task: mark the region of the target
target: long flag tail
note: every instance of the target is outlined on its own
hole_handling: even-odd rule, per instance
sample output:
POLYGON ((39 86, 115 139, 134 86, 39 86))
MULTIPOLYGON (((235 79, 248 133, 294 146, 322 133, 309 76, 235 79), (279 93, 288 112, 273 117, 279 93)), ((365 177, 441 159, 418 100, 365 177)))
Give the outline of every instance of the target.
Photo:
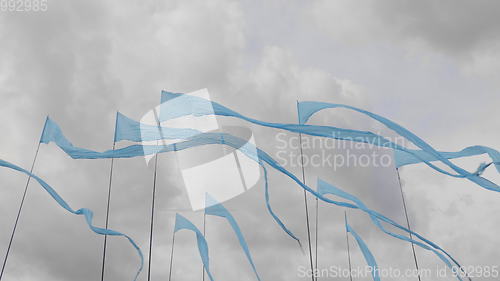
MULTIPOLYGON (((340 190, 336 189, 337 195, 354 202, 356 204, 335 201, 325 197, 302 182, 293 174, 282 166, 268 154, 262 150, 249 144, 245 145, 245 140, 226 133, 201 133, 187 140, 172 144, 157 146, 150 146, 134 145, 113 151, 97 152, 86 149, 74 147, 64 137, 59 129, 54 140, 48 139, 48 141, 53 141, 74 158, 85 158, 134 157, 138 155, 145 155, 146 152, 156 153, 182 150, 202 145, 217 144, 227 145, 239 150, 245 155, 263 167, 267 164, 276 170, 290 178, 298 185, 321 200, 328 203, 350 208, 360 209, 371 217, 373 223, 381 230, 387 234, 401 240, 412 242, 421 247, 434 252, 449 267, 451 267, 450 260, 452 260, 457 266, 461 265, 439 246, 422 236, 397 223, 381 214, 369 209, 358 199, 340 190), (409 238, 386 230, 380 223, 380 221, 388 223, 396 227, 421 239, 423 242, 416 241, 409 238), (67 144, 66 148, 63 144, 67 144)), ((319 180, 318 184, 322 185, 325 183, 319 180)))
POLYGON ((209 277, 211 281, 215 281, 211 273, 209 268, 209 264, 208 245, 203 235, 197 227, 187 219, 180 214, 176 214, 176 220, 174 232, 176 232, 183 229, 192 231, 196 234, 197 242, 200 256, 206 272, 209 277))
POLYGON ((372 276, 374 281, 380 281, 380 278, 377 264, 375 258, 364 241, 354 230, 348 223, 347 217, 345 217, 345 223, 346 231, 352 234, 361 250, 366 261, 368 265, 371 269, 372 276))
POLYGON ((84 216, 88 226, 92 231, 100 235, 119 236, 125 237, 136 250, 138 255, 140 259, 140 266, 135 276, 134 281, 137 280, 138 276, 142 270, 143 266, 144 260, 142 252, 139 247, 133 239, 127 235, 120 232, 114 230, 97 227, 93 225, 93 214, 92 210, 85 208, 81 208, 75 211, 52 187, 39 177, 32 173, 18 166, 8 162, 0 159, 0 166, 8 168, 25 174, 31 177, 36 180, 55 201, 63 208, 67 211, 71 213, 76 215, 80 215, 84 216))
POLYGON ((206 203, 205 214, 209 215, 222 217, 225 218, 232 228, 234 232, 238 239, 239 243, 245 254, 247 259, 251 266, 258 280, 261 281, 261 279, 257 271, 254 263, 247 243, 236 220, 226 208, 222 204, 217 202, 213 197, 206 193, 206 203))

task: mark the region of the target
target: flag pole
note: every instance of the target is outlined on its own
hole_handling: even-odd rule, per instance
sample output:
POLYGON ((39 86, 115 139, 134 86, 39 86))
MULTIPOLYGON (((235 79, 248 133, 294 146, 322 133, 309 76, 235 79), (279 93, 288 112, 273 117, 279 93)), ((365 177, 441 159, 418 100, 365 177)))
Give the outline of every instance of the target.
POLYGON ((174 255, 175 237, 176 233, 175 228, 174 228, 172 240, 172 245, 170 257, 169 274, 169 279, 167 280, 171 281, 172 272, 173 264, 174 255))
MULTIPOLYGON (((406 202, 404 194, 400 177, 399 168, 396 168, 397 177, 398 179, 398 183, 400 188, 400 192, 403 205, 404 212, 407 224, 408 230, 410 231, 409 236, 409 237, 412 241, 413 239, 411 231, 411 228, 407 211, 406 202)), ((419 268, 417 257, 414 244, 415 243, 411 242, 411 246, 415 265, 415 267, 417 271, 417 276, 419 281, 421 281, 420 273, 419 268)))
MULTIPOLYGON (((150 281, 151 279, 151 274, 152 254, 153 244, 154 222, 154 215, 155 207, 156 189, 157 178, 158 160, 158 152, 155 155, 154 174, 153 178, 152 201, 151 206, 150 229, 149 244, 148 263, 148 267, 147 280, 150 281)), ((164 141, 161 126, 161 124, 157 113, 155 109, 154 114, 157 124, 158 128, 163 144, 165 144, 164 141)), ((156 144, 159 145, 159 139, 156 144)))
MULTIPOLYGON (((203 235, 205 238, 206 240, 206 208, 203 213, 203 235)), ((205 266, 206 265, 202 264, 202 281, 205 281, 205 266)), ((204 207, 207 208, 207 206, 204 207)))
MULTIPOLYGON (((349 275, 350 281, 352 281, 352 271, 351 258, 350 251, 349 238, 348 234, 347 227, 345 229, 346 237, 346 241, 347 249, 348 259, 349 275)), ((344 213, 345 221, 347 221, 347 210, 344 210, 344 213)))
POLYGON ((158 154, 156 154, 155 157, 155 164, 153 181, 152 198, 151 208, 150 227, 149 245, 148 262, 148 275, 147 280, 150 281, 151 277, 151 271, 152 249, 153 240, 154 224, 154 214, 155 206, 156 186, 157 172, 158 154))
MULTIPOLYGON (((312 281, 315 281, 315 274, 312 256, 311 235, 310 228, 309 215, 308 208, 308 204, 307 193, 305 189, 304 192, 305 213, 306 217, 306 224, 308 237, 308 241, 309 257, 311 270, 312 272, 311 277, 312 281)), ((306 183, 304 165, 303 151, 302 140, 302 135, 303 134, 299 133, 299 141, 300 149, 301 163, 302 177, 302 181, 305 185, 306 183)), ((300 113, 298 107, 299 103, 297 99, 297 106, 299 121, 300 123, 300 113)))
MULTIPOLYGON (((0 272, 0 280, 2 279, 5 269, 10 252, 11 248, 17 228, 19 219, 23 208, 27 193, 29 184, 31 179, 31 175, 30 175, 27 180, 21 201, 19 207, 16 218, 15 223, 13 227, 9 242, 3 263, 2 268, 0 272)), ((36 162, 39 151, 40 145, 40 141, 37 146, 36 152, 34 157, 30 171, 30 173, 32 173, 36 162)))
MULTIPOLYGON (((109 222, 110 201, 111 201, 112 180, 113 176, 114 161, 114 157, 112 157, 111 160, 109 177, 108 190, 107 199, 106 214, 105 225, 105 229, 108 230, 109 222)), ((106 254, 107 246, 107 234, 104 235, 103 251, 103 255, 101 273, 101 281, 104 281, 105 269, 106 254)), ((115 150, 116 142, 116 138, 117 124, 118 118, 116 115, 115 124, 115 131, 112 149, 113 151, 115 150)))
MULTIPOLYGON (((17 228, 20 216, 21 216, 22 211, 26 197, 28 189, 29 184, 31 179, 31 175, 29 175, 26 183, 25 186, 22 198, 19 206, 16 218, 12 231, 7 249, 0 273, 0 280, 3 280, 2 279, 8 259, 17 228)), ((36 151, 32 163, 30 170, 30 174, 33 173, 33 172, 35 165, 39 152, 41 141, 41 137, 40 140, 37 145, 36 151)), ((45 130, 45 127, 47 123, 48 118, 48 115, 42 131, 42 137, 45 130)))
POLYGON ((318 269, 318 239, 319 221, 319 201, 317 196, 315 199, 316 203, 316 207, 315 212, 316 212, 315 231, 315 268, 318 269))

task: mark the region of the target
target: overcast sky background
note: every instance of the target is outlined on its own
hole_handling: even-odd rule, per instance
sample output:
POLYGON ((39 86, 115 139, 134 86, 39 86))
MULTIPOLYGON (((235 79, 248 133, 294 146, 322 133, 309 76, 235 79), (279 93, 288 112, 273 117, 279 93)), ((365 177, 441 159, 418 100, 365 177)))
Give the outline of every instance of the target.
MULTIPOLYGON (((101 151, 111 148, 116 110, 138 120, 159 102, 161 89, 185 93, 207 87, 213 99, 251 117, 276 122, 296 122, 296 100, 316 100, 349 104, 381 114, 408 128, 440 150, 454 151, 477 143, 499 149, 500 123, 498 116, 500 81, 500 3, 493 1, 272 1, 265 2, 245 1, 62 1, 50 0, 47 13, 0 12, 0 157, 28 169, 31 164, 45 118, 49 114, 76 145, 101 151)), ((444 176, 423 165, 412 165, 400 170, 410 218, 414 230, 446 249, 464 265, 491 266, 500 264, 498 220, 500 194, 484 190, 470 182, 444 176)), ((103 238, 88 230, 83 219, 65 212, 37 185, 32 181, 6 269, 4 280, 100 280, 103 238)), ((250 246, 257 268, 264 280, 308 280, 297 276, 299 266, 308 266, 308 259, 271 219, 264 206, 262 179, 252 190, 225 203, 238 220, 250 246)), ((73 208, 87 207, 95 210, 95 224, 104 226, 106 199, 110 160, 72 160, 51 143, 41 146, 34 172, 55 188, 73 208)), ((110 227, 131 235, 139 244, 147 257, 153 167, 138 158, 116 160, 114 172, 110 227)), ((405 223, 395 167, 307 167, 306 171, 307 182, 314 187, 318 176, 360 197, 370 207, 401 223, 405 223)), ((154 248, 152 264, 152 280, 167 279, 175 209, 185 207, 182 179, 173 154, 160 156, 154 248)), ((212 271, 217 280, 256 280, 229 226, 221 218, 207 217, 207 229, 212 271)), ((410 245, 383 235, 361 212, 349 211, 350 223, 365 240, 382 267, 414 268, 410 245)), ((347 260, 342 208, 320 204, 319 259, 320 268, 336 265, 346 268, 347 260)), ((283 175, 270 171, 270 188, 273 207, 290 229, 307 241, 302 190, 283 175)), ((3 258, 26 180, 25 176, 3 168, 0 172, 0 253, 3 258)), ((176 238, 173 280, 200 280, 202 270, 193 233, 181 232, 176 238)), ((132 280, 138 261, 135 252, 124 239, 110 238, 105 280, 132 280)), ((325 111, 311 119, 311 123, 389 132, 368 119, 345 111, 325 111)), ((219 118, 221 122, 232 122, 251 127, 259 146, 275 157, 278 152, 277 131, 219 118)), ((435 255, 417 248, 417 256, 422 267, 434 269, 444 265, 435 255)), ((354 266, 365 266, 361 252, 351 237, 352 261, 354 266)), ((202 214, 187 211, 182 213, 202 228, 202 214)), ((485 158, 455 161, 472 170, 485 158)), ((498 184, 500 177, 491 168, 484 175, 498 184)), ((312 155, 320 149, 305 149, 305 154, 312 155)), ((299 167, 288 166, 295 174, 300 175, 299 167)), ((422 280, 455 280, 450 277, 422 280)), ((139 280, 148 280, 144 271, 139 280)), ((474 278, 478 280, 497 280, 493 278, 474 278)))

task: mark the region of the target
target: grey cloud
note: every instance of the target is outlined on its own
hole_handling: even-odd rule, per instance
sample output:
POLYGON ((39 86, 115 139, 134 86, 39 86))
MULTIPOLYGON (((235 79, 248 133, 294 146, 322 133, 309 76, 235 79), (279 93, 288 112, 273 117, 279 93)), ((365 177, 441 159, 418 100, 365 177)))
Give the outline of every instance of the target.
POLYGON ((484 50, 498 44, 499 34, 498 29, 499 23, 498 16, 500 5, 493 1, 417 1, 385 1, 381 4, 377 1, 359 2, 342 1, 338 2, 321 1, 312 5, 312 15, 320 27, 331 32, 337 38, 368 42, 374 42, 378 40, 392 42, 400 40, 423 43, 438 50, 447 55, 456 55, 469 57, 475 52, 484 50))
POLYGON ((500 9, 500 4, 493 1, 476 1, 472 2, 466 1, 389 1, 381 4, 372 6, 380 18, 385 22, 387 27, 392 28, 402 37, 421 39, 430 45, 439 49, 446 53, 455 53, 468 55, 478 49, 488 48, 500 38, 498 27, 500 23, 498 16, 500 9))
MULTIPOLYGON (((450 74, 442 79, 442 70, 426 65, 408 67, 397 55, 408 46, 395 39, 391 50, 371 49, 364 53, 365 43, 354 40, 348 52, 340 42, 361 35, 377 44, 385 25, 396 36, 423 39, 450 56, 485 45, 496 38, 493 19, 487 14, 473 27, 464 11, 494 13, 494 7, 458 5, 451 10, 450 21, 434 29, 431 23, 440 24, 441 5, 410 4, 416 7, 394 3, 356 8, 356 4, 333 5, 335 13, 323 5, 314 15, 322 26, 311 24, 309 5, 280 3, 268 10, 255 3, 222 1, 187 1, 133 3, 113 2, 51 3, 47 14, 2 14, 0 68, 0 116, 4 137, 0 138, 1 158, 29 167, 45 116, 52 116, 76 145, 102 150, 111 148, 115 110, 137 119, 158 103, 161 89, 185 92, 207 87, 215 100, 249 116, 280 122, 296 122, 296 100, 325 100, 374 109, 416 129, 441 147, 460 148, 483 140, 493 146, 498 133, 486 130, 495 120, 476 126, 493 115, 497 98, 480 108, 488 100, 485 95, 473 99, 467 90, 483 83, 450 74), (454 109, 468 105, 479 107, 463 118, 469 120, 461 126, 449 124, 458 116, 454 109), (373 36, 363 35, 364 21, 358 21, 360 14, 374 20, 373 36), (437 114, 436 108, 451 101, 455 106, 437 114), (437 77, 431 88, 426 84, 426 72, 437 77), (459 21, 464 38, 457 35, 459 27, 448 23, 459 21), (438 95, 435 105, 428 101, 438 95), (375 72, 373 65, 385 67, 375 72), (324 36, 327 29, 334 36, 324 36), (429 120, 419 119, 427 113, 429 120)), ((102 238, 90 232, 82 220, 63 212, 36 184, 32 183, 4 280, 86 280, 99 278, 102 238)), ((411 218, 415 228, 469 264, 486 264, 499 258, 491 249, 472 254, 471 249, 483 247, 484 243, 497 244, 495 219, 486 215, 497 211, 493 199, 469 183, 453 181, 426 168, 407 167, 402 174, 411 218), (484 218, 483 226, 489 230, 476 236, 474 228, 461 228, 460 221, 474 222, 477 215, 484 218), (457 194, 467 194, 471 201, 452 203, 457 194), (452 235, 451 229, 460 229, 460 235, 452 235)), ((297 266, 308 266, 308 259, 271 219, 264 206, 262 179, 252 190, 226 203, 243 228, 263 280, 297 280, 297 266)), ((96 213, 96 225, 103 225, 110 160, 72 160, 53 145, 42 145, 35 171, 57 189, 73 207, 91 207, 96 213)), ((144 158, 116 160, 114 172, 110 227, 131 235, 147 254, 153 167, 145 165, 144 158)), ((404 224, 393 167, 378 169, 347 167, 334 171, 329 167, 306 167, 307 182, 313 187, 318 176, 361 197, 370 206, 404 224)), ((161 155, 160 159, 153 258, 153 279, 167 278, 175 208, 186 203, 183 183, 173 155, 161 155)), ((206 226, 216 280, 255 280, 231 231, 222 220, 210 217, 206 226)), ((381 265, 407 268, 413 266, 409 245, 386 237, 373 227, 366 215, 349 210, 350 222, 369 244, 381 265)), ((302 190, 280 174, 270 171, 271 202, 288 227, 303 239, 307 238, 302 190)), ((347 266, 342 209, 320 203, 319 264, 347 266)), ((3 169, 0 173, 3 188, 0 198, 0 252, 4 252, 25 178, 3 169)), ((107 280, 129 280, 133 275, 138 261, 132 248, 122 239, 108 239, 107 280)), ((192 234, 180 233, 175 248, 174 277, 200 280, 201 266, 192 234)), ((378 130, 382 128, 357 115, 330 111, 312 118, 311 123, 378 130)), ((222 118, 219 121, 252 127, 259 146, 273 155, 277 152, 276 131, 222 118)), ((426 266, 434 267, 440 260, 420 250, 418 256, 426 266)), ((365 265, 358 248, 351 239, 354 265, 365 265)), ((182 212, 201 228, 202 213, 182 212)), ((310 196, 311 216, 313 220, 315 202, 310 196)), ((288 167, 297 175, 301 175, 300 167, 288 167)), ((320 149, 308 149, 305 154, 317 153, 320 149)), ((424 55, 434 56, 431 50, 423 50, 424 55)))

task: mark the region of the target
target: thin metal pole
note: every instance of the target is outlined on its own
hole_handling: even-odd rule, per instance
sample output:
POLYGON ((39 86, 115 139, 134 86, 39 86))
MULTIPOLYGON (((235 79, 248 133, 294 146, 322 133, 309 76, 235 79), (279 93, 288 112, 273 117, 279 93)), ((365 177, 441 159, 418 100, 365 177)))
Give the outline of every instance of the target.
MULTIPOLYGON (((349 238, 347 230, 347 227, 345 227, 346 233, 346 243, 347 247, 348 261, 349 273, 350 281, 352 281, 352 271, 351 258, 350 251, 349 238)), ((346 222, 347 220, 347 211, 344 211, 345 219, 346 222)))
MULTIPOLYGON (((404 193, 402 187, 400 176, 398 167, 396 169, 401 195, 404 211, 407 224, 408 230, 411 231, 411 228, 407 211, 406 203, 404 193)), ((411 246, 415 265, 415 267, 417 271, 417 276, 419 281, 421 281, 420 273, 419 269, 418 262, 415 250, 415 247, 413 242, 411 242, 411 246)), ((413 239, 412 234, 410 231, 409 236, 412 241, 413 239)))
MULTIPOLYGON (((311 277, 312 281, 315 281, 315 274, 312 256, 311 238, 310 227, 309 217, 308 206, 307 193, 304 189, 304 201, 305 205, 306 223, 307 229, 308 239, 309 257, 311 270, 312 272, 311 277)), ((302 144, 302 138, 300 132, 299 134, 300 151, 301 157, 302 181, 305 185, 306 183, 304 165, 303 153, 302 144)))
MULTIPOLYGON (((147 280, 150 281, 151 279, 151 271, 152 251, 153 243, 154 221, 154 214, 155 206, 156 188, 157 177, 158 161, 158 153, 156 153, 155 156, 155 161, 154 174, 153 183, 152 198, 150 226, 149 248, 148 261, 148 276, 147 280)), ((158 129, 160 134, 163 145, 165 145, 165 141, 164 139, 160 121, 158 115, 158 114, 155 109, 154 114, 157 124, 158 129)), ((157 141, 157 146, 159 143, 159 141, 157 141)))
MULTIPOLYGON (((10 238, 6 253, 0 273, 0 280, 2 279, 11 248, 17 227, 18 223, 24 204, 27 193, 28 187, 31 179, 31 175, 30 175, 27 180, 25 187, 20 205, 18 211, 13 229, 10 238)), ((31 166, 30 173, 32 173, 36 162, 40 147, 40 142, 38 142, 38 143, 35 155, 31 166)))
POLYGON ((319 201, 317 196, 316 199, 316 212, 315 231, 315 268, 318 269, 318 239, 319 221, 319 201))
MULTIPOLYGON (((203 221, 203 235, 205 238, 206 240, 206 213, 204 210, 203 221)), ((203 263, 202 265, 202 281, 206 280, 205 279, 205 267, 203 263)), ((206 205, 205 207, 207 207, 206 205)))
MULTIPOLYGON (((109 179, 108 189, 107 200, 106 214, 105 225, 106 231, 108 228, 109 218, 110 204, 111 198, 112 182, 113 174, 114 162, 114 158, 111 158, 110 172, 109 179)), ((104 237, 103 252, 102 266, 101 273, 101 281, 105 280, 104 279, 105 271, 106 249, 107 251, 107 233, 104 237)), ((115 150, 116 140, 114 140, 113 143, 113 151, 115 150)), ((115 125, 115 129, 116 131, 116 127, 115 125)))
POLYGON ((171 281, 172 271, 173 263, 174 253, 175 239, 175 235, 176 233, 174 229, 172 241, 172 245, 170 258, 169 275, 169 279, 167 280, 171 281))
MULTIPOLYGON (((410 239, 413 240, 413 236, 411 232, 412 232, 407 211, 406 202, 402 186, 400 177, 399 168, 396 168, 397 178, 398 176, 398 181, 400 189, 403 206, 406 220, 408 229, 410 231, 409 236, 410 239)), ((414 244, 415 243, 411 242, 412 251, 416 270, 417 270, 417 276, 419 281, 421 281, 419 266, 414 244)), ((464 267, 460 267, 460 271, 465 274, 469 281, 472 281, 471 277, 468 274, 463 268, 464 267)))
MULTIPOLYGON (((310 229, 309 214, 308 210, 308 206, 307 193, 305 189, 304 191, 304 200, 305 208, 306 222, 308 238, 309 257, 311 270, 312 271, 311 278, 312 281, 315 281, 315 274, 312 256, 311 236, 310 229)), ((305 185, 306 183, 305 175, 304 162, 303 152, 302 139, 302 135, 300 132, 299 134, 300 153, 301 159, 302 181, 305 185)), ((300 123, 300 120, 299 101, 297 99, 297 110, 299 121, 300 123)))
POLYGON ((148 266, 148 276, 147 280, 150 281, 151 279, 151 270, 152 250, 153 239, 154 225, 154 216, 155 204, 156 186, 157 174, 158 158, 158 154, 156 154, 155 157, 154 180, 153 178, 152 202, 151 209, 150 230, 149 245, 148 266))

